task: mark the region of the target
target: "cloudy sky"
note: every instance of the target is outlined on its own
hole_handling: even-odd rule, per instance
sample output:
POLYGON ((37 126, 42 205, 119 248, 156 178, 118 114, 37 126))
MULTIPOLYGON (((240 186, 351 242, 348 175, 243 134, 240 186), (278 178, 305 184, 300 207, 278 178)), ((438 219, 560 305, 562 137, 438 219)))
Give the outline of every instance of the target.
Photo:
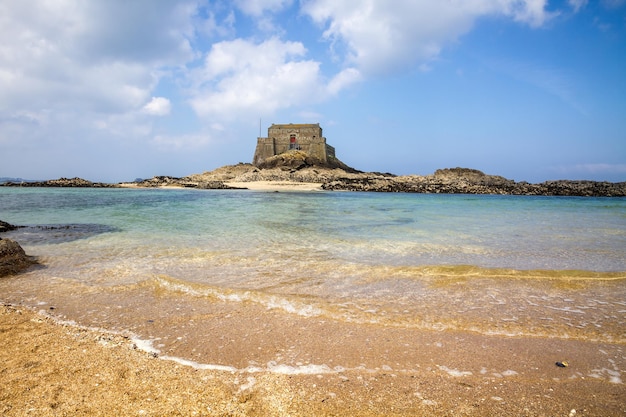
POLYGON ((115 182, 162 175, 185 176, 252 159, 259 130, 265 136, 270 123, 320 123, 327 139, 343 162, 360 170, 425 175, 446 167, 468 167, 520 181, 537 182, 560 178, 626 181, 626 0, 242 0, 222 1, 118 0, 96 1, 66 0, 3 0, 0 4, 0 177, 43 179, 78 176, 90 180, 115 182))

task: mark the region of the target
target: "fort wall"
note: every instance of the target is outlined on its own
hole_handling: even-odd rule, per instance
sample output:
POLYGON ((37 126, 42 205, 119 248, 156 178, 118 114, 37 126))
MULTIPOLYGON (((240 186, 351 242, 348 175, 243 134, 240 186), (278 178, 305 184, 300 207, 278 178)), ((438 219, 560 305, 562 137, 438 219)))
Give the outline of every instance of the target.
POLYGON ((258 165, 270 157, 284 153, 290 150, 300 150, 317 159, 324 163, 328 163, 329 159, 335 158, 335 149, 326 143, 326 139, 323 135, 322 128, 317 124, 272 124, 268 129, 268 137, 259 137, 253 160, 253 165, 258 165))

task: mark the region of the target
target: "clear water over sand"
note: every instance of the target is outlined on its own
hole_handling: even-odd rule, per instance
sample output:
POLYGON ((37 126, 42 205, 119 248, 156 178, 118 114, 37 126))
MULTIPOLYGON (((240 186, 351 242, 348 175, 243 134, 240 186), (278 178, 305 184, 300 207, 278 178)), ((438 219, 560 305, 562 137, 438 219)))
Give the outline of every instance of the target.
MULTIPOLYGON (((549 340, 573 340, 624 345, 626 335, 626 199, 311 192, 307 193, 232 191, 113 189, 0 189, 0 219, 13 224, 34 226, 4 234, 20 242, 28 254, 36 256, 43 266, 0 282, 1 301, 28 305, 77 324, 131 334, 147 348, 192 364, 238 369, 258 368, 300 372, 314 372, 392 366, 363 355, 348 355, 330 346, 321 346, 328 323, 336 323, 349 338, 351 326, 393 331, 398 341, 414 330, 451 331, 510 338, 527 337, 549 340)), ((599 377, 621 383, 621 372, 611 367, 600 373, 599 377)), ((394 356, 398 369, 410 369, 411 363, 401 363, 401 352, 394 356)))

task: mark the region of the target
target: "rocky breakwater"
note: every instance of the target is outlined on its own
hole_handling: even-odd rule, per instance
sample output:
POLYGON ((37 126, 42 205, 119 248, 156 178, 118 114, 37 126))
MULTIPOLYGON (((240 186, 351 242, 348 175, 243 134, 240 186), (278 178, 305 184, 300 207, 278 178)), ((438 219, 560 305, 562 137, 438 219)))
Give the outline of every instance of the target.
MULTIPOLYGON (((8 239, 4 239, 0 237, 0 277, 19 273, 35 263, 34 259, 28 256, 20 245, 15 241, 8 239)), ((16 229, 17 227, 5 222, 0 221, 0 233, 16 229)))

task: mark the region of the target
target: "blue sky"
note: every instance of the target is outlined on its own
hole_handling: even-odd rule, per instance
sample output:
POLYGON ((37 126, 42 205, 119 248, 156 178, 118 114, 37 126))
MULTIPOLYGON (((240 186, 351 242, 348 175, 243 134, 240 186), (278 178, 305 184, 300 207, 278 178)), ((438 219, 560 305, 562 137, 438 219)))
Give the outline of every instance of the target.
POLYGON ((78 0, 35 1, 7 0, 0 3, 0 176, 42 179, 77 176, 94 181, 118 182, 161 175, 185 176, 252 159, 260 126, 263 137, 271 123, 321 123, 326 138, 342 161, 359 170, 428 175, 440 168, 467 167, 519 181, 539 182, 554 179, 581 179, 626 181, 626 0, 352 0, 245 0, 223 1, 116 0, 89 2, 78 0))

